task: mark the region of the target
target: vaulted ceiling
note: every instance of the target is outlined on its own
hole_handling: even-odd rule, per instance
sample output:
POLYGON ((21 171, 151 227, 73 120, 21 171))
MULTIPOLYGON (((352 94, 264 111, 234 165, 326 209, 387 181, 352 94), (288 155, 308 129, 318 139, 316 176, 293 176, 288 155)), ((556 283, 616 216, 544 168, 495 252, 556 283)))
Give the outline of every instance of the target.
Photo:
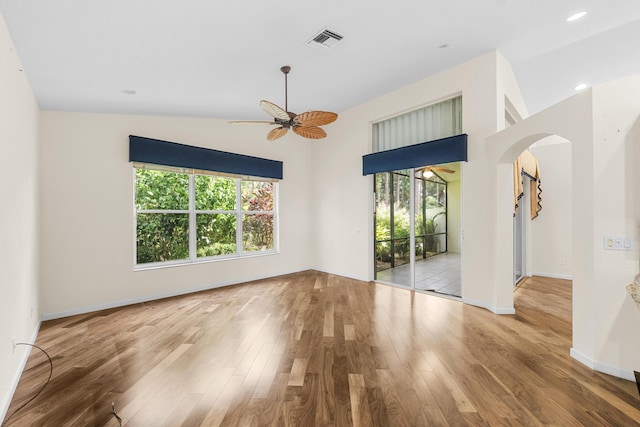
POLYGON ((326 0, 322 2, 275 0, 241 0, 223 1, 201 0, 113 0, 98 2, 83 0, 0 0, 0 9, 9 29, 24 68, 42 110, 53 110, 169 115, 236 119, 265 119, 257 103, 263 98, 284 105, 282 65, 290 65, 289 86, 289 108, 295 112, 317 109, 339 112, 487 52, 498 49, 511 62, 529 110, 535 112, 573 94, 578 83, 592 85, 640 71, 640 3, 636 0, 436 0, 326 0), (332 48, 314 47, 306 42, 326 27, 344 37, 332 48), (567 18, 580 10, 588 13, 581 19, 567 23, 567 18))

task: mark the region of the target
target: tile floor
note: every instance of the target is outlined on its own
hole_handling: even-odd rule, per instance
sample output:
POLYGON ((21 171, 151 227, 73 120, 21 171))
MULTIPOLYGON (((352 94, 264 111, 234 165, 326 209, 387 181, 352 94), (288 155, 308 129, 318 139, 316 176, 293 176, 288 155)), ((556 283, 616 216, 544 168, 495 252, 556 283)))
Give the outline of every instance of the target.
MULTIPOLYGON (((461 254, 452 252, 443 253, 424 259, 417 260, 415 273, 417 290, 424 290, 437 292, 453 296, 461 297, 461 254)), ((378 280, 408 287, 410 286, 410 265, 406 264, 397 267, 378 272, 377 279, 378 280)))

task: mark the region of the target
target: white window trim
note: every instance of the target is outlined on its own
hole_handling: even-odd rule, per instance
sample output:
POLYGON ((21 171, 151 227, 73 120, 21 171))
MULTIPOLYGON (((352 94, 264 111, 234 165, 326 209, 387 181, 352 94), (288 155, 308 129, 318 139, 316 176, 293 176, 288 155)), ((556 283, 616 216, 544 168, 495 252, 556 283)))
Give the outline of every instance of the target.
POLYGON ((159 166, 138 163, 134 163, 132 170, 133 194, 133 270, 138 271, 231 260, 274 255, 279 254, 279 220, 278 211, 279 189, 278 180, 256 177, 225 174, 217 174, 213 172, 190 169, 159 166), (184 259, 137 264, 137 215, 146 213, 175 214, 189 214, 189 258, 184 259), (189 210, 136 210, 136 169, 146 169, 185 174, 189 175, 189 210), (236 218, 236 253, 202 257, 197 257, 196 214, 234 214, 236 218), (195 179, 196 175, 218 176, 235 179, 236 187, 236 210, 195 210, 195 179), (242 235, 242 218, 244 214, 255 215, 273 215, 273 249, 262 251, 245 252, 243 248, 242 235), (273 211, 242 211, 242 181, 257 181, 273 183, 273 211))

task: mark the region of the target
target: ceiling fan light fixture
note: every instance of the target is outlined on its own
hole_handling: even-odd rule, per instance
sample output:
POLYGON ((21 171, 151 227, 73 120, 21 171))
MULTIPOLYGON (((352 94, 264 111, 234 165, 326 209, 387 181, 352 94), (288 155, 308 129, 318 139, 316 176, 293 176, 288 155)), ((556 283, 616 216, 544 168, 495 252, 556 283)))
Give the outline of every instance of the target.
POLYGON ((434 175, 433 171, 429 170, 431 169, 426 169, 423 173, 423 177, 427 179, 432 178, 434 175))

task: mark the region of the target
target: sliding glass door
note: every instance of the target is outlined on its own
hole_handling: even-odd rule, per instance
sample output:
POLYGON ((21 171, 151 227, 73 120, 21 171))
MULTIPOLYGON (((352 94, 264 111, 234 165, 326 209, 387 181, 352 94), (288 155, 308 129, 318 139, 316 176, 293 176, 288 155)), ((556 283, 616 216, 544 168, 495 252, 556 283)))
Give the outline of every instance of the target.
POLYGON ((414 199, 416 208, 415 215, 416 259, 423 259, 441 253, 447 252, 447 182, 432 171, 420 169, 415 172, 415 194, 414 199))
POLYGON ((375 276, 377 280, 413 289, 433 291, 460 296, 460 260, 459 245, 453 245, 458 253, 449 251, 449 240, 459 238, 460 218, 459 200, 452 205, 457 206, 449 219, 448 205, 449 195, 447 179, 458 182, 452 186, 456 191, 453 197, 459 199, 459 163, 451 167, 427 167, 374 174, 375 184, 375 276), (452 221, 456 222, 453 235, 449 236, 449 225, 452 221))
POLYGON ((375 174, 375 235, 376 275, 381 271, 381 277, 394 283, 403 286, 410 287, 411 283, 409 266, 410 262, 410 224, 411 220, 410 211, 410 169, 385 173, 375 174))

